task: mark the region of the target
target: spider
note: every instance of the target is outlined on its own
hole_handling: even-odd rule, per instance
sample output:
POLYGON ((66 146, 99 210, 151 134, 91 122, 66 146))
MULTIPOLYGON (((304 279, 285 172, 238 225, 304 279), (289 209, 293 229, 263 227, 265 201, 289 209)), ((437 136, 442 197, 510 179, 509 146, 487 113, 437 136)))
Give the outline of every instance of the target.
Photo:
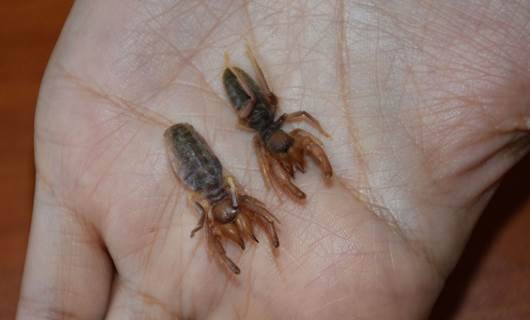
POLYGON ((282 128, 284 123, 304 120, 328 138, 329 135, 312 115, 305 111, 283 114, 275 120, 275 116, 278 106, 278 100, 276 96, 271 90, 257 61, 249 45, 247 45, 247 53, 256 74, 257 82, 241 69, 232 65, 228 56, 225 52, 225 69, 222 78, 225 90, 230 101, 239 118, 238 125, 258 131, 253 140, 264 181, 267 187, 272 186, 277 187, 296 199, 301 200, 306 199, 306 194, 297 186, 293 182, 295 171, 305 172, 306 163, 305 157, 306 153, 313 158, 321 169, 325 179, 329 180, 333 174, 332 167, 325 152, 321 141, 308 132, 302 129, 295 129, 287 133, 282 128))
POLYGON ((275 225, 277 218, 267 210, 262 202, 242 192, 232 176, 224 174, 222 165, 205 140, 190 124, 181 123, 170 126, 165 132, 164 136, 172 168, 179 180, 189 189, 193 192, 190 197, 190 202, 194 204, 201 216, 197 225, 191 232, 190 236, 193 237, 196 232, 206 226, 207 232, 208 246, 220 257, 222 262, 235 274, 241 273, 239 268, 227 255, 221 241, 224 237, 236 243, 244 250, 245 248, 244 236, 259 242, 253 231, 253 223, 257 223, 263 226, 269 226, 269 235, 275 248, 279 247, 279 241, 275 225))

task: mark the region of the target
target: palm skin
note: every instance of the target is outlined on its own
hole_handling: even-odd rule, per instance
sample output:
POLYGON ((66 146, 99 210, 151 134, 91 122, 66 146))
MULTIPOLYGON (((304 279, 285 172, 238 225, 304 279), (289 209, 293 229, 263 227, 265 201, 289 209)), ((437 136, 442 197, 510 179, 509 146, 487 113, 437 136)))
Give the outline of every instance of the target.
POLYGON ((459 1, 438 3, 415 1, 355 3, 343 2, 291 2, 285 3, 222 1, 151 2, 98 0, 76 2, 51 61, 42 86, 36 118, 36 152, 37 182, 31 234, 18 318, 143 319, 420 319, 426 317, 478 218, 503 174, 525 154, 529 114, 530 58, 528 51, 530 4, 526 1, 490 1, 487 6, 459 1), (220 78, 225 50, 231 53, 233 63, 250 71, 250 64, 243 54, 245 38, 254 45, 283 112, 305 110, 315 115, 334 138, 323 140, 336 174, 332 185, 324 184, 315 165, 295 180, 308 195, 307 204, 299 205, 265 188, 251 144, 252 134, 236 128, 237 118, 225 98, 220 78), (261 199, 280 220, 280 249, 272 250, 264 232, 258 231, 259 245, 248 245, 244 252, 227 243, 228 253, 243 270, 240 276, 231 275, 207 253, 203 231, 190 240, 189 235, 199 217, 187 203, 187 193, 172 174, 163 143, 163 131, 174 122, 190 122, 203 134, 223 163, 251 195, 261 199))

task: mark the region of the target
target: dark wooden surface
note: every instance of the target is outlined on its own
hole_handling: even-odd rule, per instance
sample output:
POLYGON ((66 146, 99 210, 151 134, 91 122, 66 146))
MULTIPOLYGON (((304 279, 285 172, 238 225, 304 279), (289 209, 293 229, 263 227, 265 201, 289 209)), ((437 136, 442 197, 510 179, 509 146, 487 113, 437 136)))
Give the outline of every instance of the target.
POLYGON ((41 78, 48 59, 72 2, 64 0, 5 0, 0 2, 0 200, 0 319, 14 319, 28 236, 32 204, 34 181, 33 146, 33 127, 35 106, 41 78))
MULTIPOLYGON (((31 216, 34 179, 33 150, 33 118, 40 80, 49 57, 72 2, 67 0, 25 0, 21 1, 3 1, 0 5, 0 197, 0 287, 0 319, 10 319, 14 317, 18 297, 31 216)), ((524 161, 513 170, 503 184, 478 225, 462 258, 435 307, 432 319, 466 320, 471 319, 530 319, 530 205, 529 188, 526 184, 530 179, 530 157, 524 161)))

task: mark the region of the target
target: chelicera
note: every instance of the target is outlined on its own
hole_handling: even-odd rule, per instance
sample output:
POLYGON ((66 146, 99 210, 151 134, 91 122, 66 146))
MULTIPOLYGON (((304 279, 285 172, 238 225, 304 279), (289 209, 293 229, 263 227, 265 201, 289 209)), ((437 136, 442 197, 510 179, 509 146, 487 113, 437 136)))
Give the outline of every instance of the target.
POLYGON ((173 170, 179 179, 192 193, 189 200, 197 209, 200 214, 198 225, 190 232, 192 236, 206 225, 208 245, 229 269, 236 274, 240 274, 240 269, 227 255, 221 241, 225 238, 234 242, 245 250, 244 236, 258 242, 253 230, 253 224, 257 223, 267 228, 274 247, 279 247, 279 241, 275 225, 277 218, 267 210, 262 202, 242 192, 232 176, 225 174, 222 165, 205 140, 190 124, 180 123, 169 127, 164 134, 166 145, 173 170))
POLYGON ((332 167, 320 141, 310 133, 302 129, 295 129, 287 133, 282 128, 285 123, 303 120, 307 122, 328 138, 329 135, 312 115, 305 111, 283 114, 275 120, 276 113, 278 106, 278 100, 276 96, 271 90, 252 50, 247 45, 247 53, 256 75, 257 82, 243 70, 231 64, 228 54, 225 54, 225 69, 222 77, 225 90, 232 105, 239 117, 239 125, 257 131, 253 141, 260 165, 261 171, 267 186, 277 187, 296 199, 302 200, 306 198, 305 193, 293 183, 296 171, 305 172, 306 163, 305 158, 306 154, 310 155, 317 163, 326 179, 331 178, 333 173, 332 167))

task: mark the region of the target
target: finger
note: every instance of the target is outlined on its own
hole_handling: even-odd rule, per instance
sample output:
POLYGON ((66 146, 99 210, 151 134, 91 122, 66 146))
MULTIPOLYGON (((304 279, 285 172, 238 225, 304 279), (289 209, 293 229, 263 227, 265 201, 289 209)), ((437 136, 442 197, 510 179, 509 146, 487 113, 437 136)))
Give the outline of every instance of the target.
POLYGON ((92 226, 83 217, 73 210, 61 205, 49 190, 44 190, 42 183, 37 182, 34 210, 23 280, 21 296, 18 307, 18 319, 55 319, 62 318, 85 319, 102 319, 106 310, 113 270, 112 265, 101 242, 92 226))

